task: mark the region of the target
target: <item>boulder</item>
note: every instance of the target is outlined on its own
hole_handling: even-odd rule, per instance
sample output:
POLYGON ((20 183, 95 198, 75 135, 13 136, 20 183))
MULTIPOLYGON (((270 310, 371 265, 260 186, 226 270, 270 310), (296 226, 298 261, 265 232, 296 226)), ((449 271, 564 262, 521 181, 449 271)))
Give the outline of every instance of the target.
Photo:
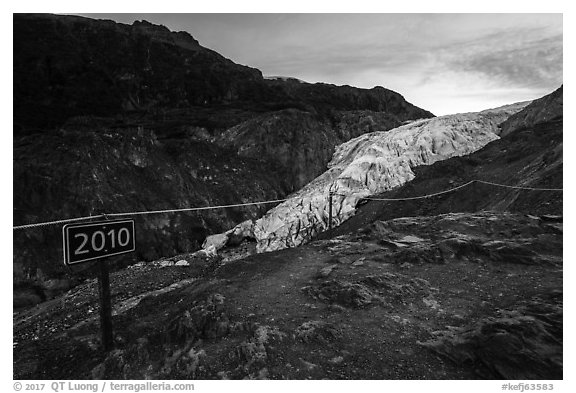
POLYGON ((253 228, 254 224, 252 220, 246 220, 230 230, 223 233, 212 235, 207 237, 202 246, 205 253, 215 253, 223 248, 227 246, 236 246, 242 243, 245 239, 254 238, 253 228))
POLYGON ((307 321, 302 324, 296 329, 294 334, 295 338, 305 343, 318 342, 326 343, 340 338, 342 335, 339 329, 333 325, 329 323, 321 321, 307 321))
POLYGON ((203 249, 208 249, 213 247, 217 252, 219 250, 226 246, 229 237, 227 232, 224 233, 222 233, 208 236, 202 245, 203 249))
POLYGON ((169 260, 161 260, 163 261, 159 261, 158 264, 159 267, 164 267, 173 266, 173 261, 169 260))
POLYGON ((254 224, 252 220, 246 220, 235 227, 231 230, 227 232, 228 236, 228 240, 227 245, 232 246, 238 245, 248 238, 254 238, 254 233, 253 228, 254 224))

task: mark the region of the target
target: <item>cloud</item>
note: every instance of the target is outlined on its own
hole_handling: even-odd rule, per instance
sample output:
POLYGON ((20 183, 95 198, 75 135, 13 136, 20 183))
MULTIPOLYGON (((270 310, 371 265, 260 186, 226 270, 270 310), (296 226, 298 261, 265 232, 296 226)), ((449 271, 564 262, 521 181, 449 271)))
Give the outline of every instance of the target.
POLYGON ((563 58, 562 35, 555 35, 548 37, 539 37, 536 30, 523 30, 488 35, 472 42, 462 43, 440 50, 437 57, 435 69, 428 70, 427 74, 428 78, 434 73, 441 73, 445 70, 469 74, 477 74, 496 86, 547 88, 558 85, 562 83, 563 68, 562 62, 563 58))
MULTIPOLYGON (((324 75, 331 79, 357 79, 354 75, 377 72, 381 74, 406 75, 406 84, 425 84, 446 74, 465 76, 475 75, 493 86, 551 88, 562 83, 562 34, 551 33, 542 28, 537 28, 513 28, 460 41, 429 43, 418 44, 392 43, 383 40, 358 43, 351 40, 335 42, 319 47, 309 47, 306 43, 284 47, 282 51, 271 51, 259 60, 259 66, 266 72, 306 78, 303 75, 324 75), (414 74, 419 74, 417 80, 413 78, 414 74)), ((372 85, 381 84, 381 81, 374 81, 372 85)))

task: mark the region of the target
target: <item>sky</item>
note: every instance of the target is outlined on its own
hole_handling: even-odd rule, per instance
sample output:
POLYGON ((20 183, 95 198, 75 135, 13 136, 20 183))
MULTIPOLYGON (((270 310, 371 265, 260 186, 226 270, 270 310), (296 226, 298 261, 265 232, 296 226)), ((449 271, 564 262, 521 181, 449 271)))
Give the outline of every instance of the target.
POLYGON ((238 63, 258 68, 266 76, 286 76, 298 78, 308 82, 321 82, 369 88, 379 85, 397 91, 414 104, 438 115, 482 110, 520 101, 535 99, 551 92, 563 84, 563 14, 372 14, 82 14, 89 17, 127 23, 144 19, 176 31, 187 31, 203 45, 238 63))

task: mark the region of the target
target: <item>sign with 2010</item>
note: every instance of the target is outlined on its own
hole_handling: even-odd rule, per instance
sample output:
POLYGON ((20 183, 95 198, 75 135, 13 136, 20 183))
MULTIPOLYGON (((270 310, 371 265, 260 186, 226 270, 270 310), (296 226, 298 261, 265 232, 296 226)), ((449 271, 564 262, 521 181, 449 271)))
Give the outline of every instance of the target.
POLYGON ((135 251, 135 239, 134 220, 119 220, 96 222, 80 224, 68 224, 63 227, 63 240, 64 262, 67 266, 101 258, 135 251))

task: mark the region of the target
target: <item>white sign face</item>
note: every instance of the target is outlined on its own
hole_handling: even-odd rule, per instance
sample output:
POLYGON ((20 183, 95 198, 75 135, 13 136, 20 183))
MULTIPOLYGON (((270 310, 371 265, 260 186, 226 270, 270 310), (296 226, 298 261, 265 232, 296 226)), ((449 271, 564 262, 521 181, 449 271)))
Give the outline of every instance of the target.
POLYGON ((134 220, 124 220, 106 221, 81 224, 68 224, 63 227, 63 240, 64 262, 67 265, 72 265, 96 259, 130 252, 135 251, 135 237, 134 220))

